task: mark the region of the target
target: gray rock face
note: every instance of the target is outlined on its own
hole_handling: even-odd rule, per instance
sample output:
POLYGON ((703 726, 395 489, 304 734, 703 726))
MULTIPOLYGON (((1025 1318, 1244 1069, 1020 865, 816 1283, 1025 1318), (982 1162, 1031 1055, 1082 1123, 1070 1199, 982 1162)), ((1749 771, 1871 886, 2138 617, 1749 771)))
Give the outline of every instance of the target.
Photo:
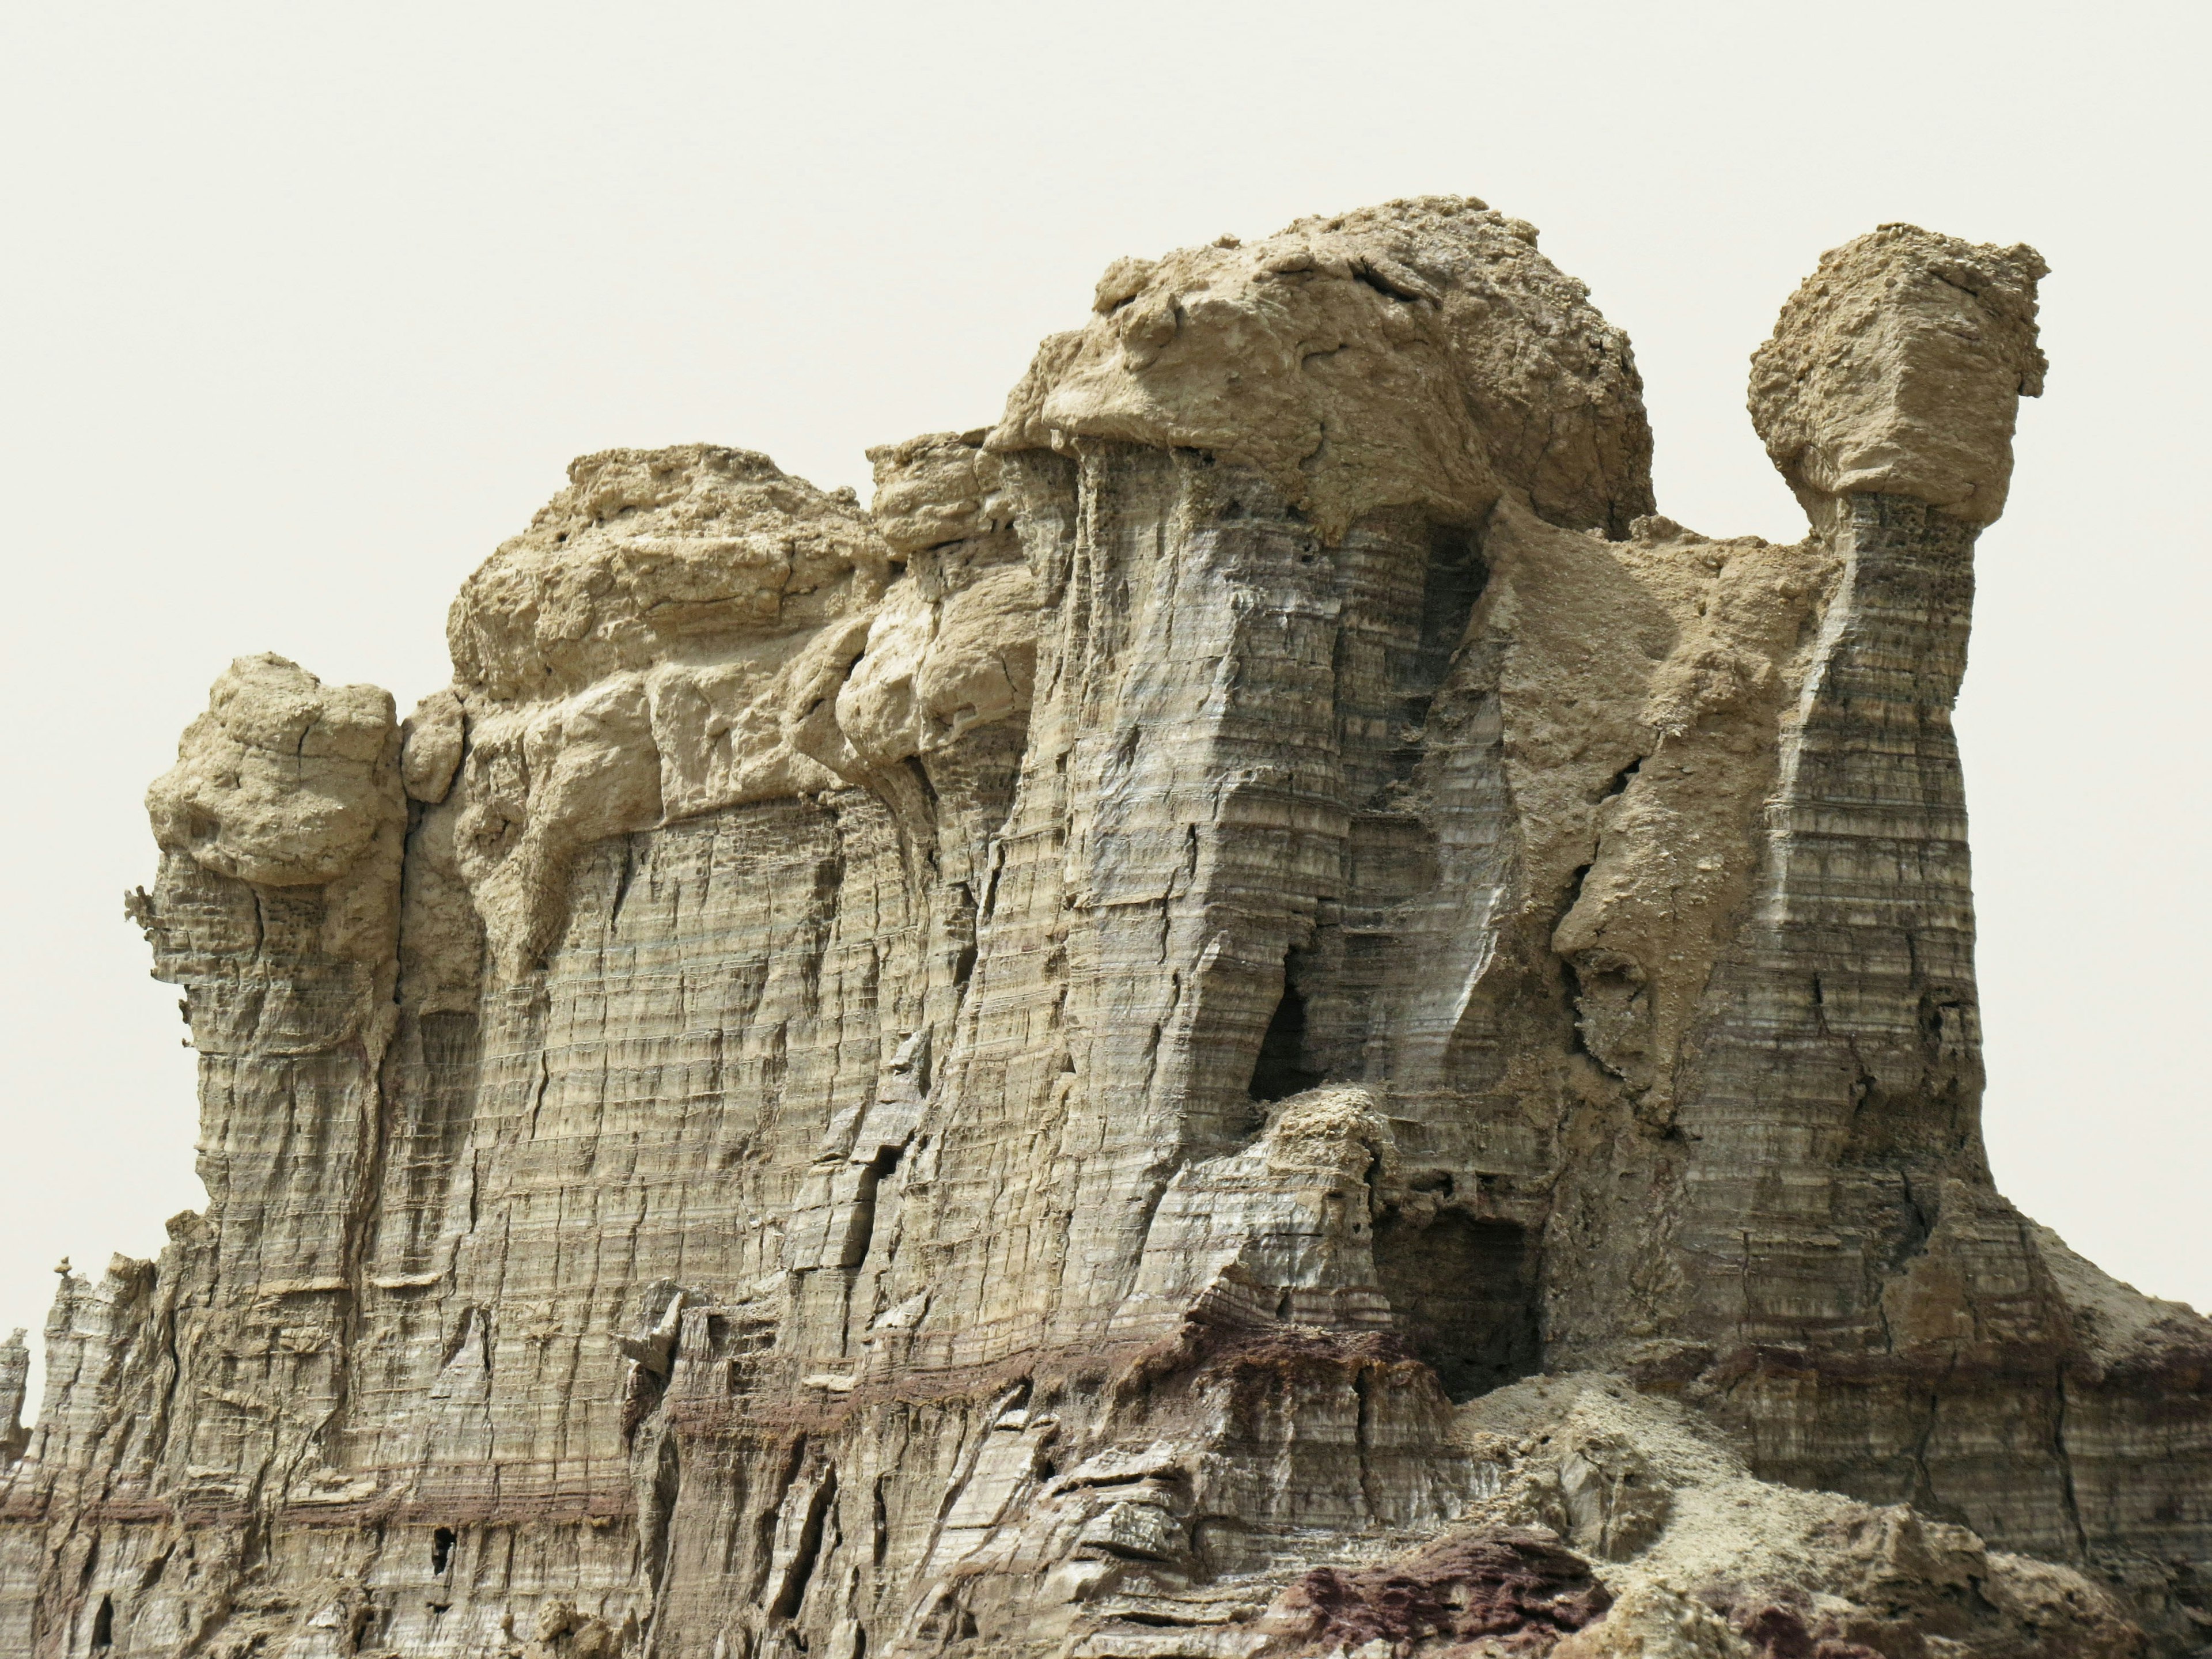
MULTIPOLYGON (((36 1420, 0 1440, 0 1650, 40 1656, 1045 1656, 1065 1659, 1483 1654, 1862 1659, 2187 1651, 2212 1621, 2212 1326, 2107 1280, 1996 1194, 1984 1164, 1965 812, 1949 716, 1964 662, 1975 533, 2002 505, 2015 398, 2039 389, 2032 255, 1889 227, 1828 257, 1755 361, 1753 416, 1812 521, 1798 544, 1706 538, 1652 514, 1647 434, 1629 349, 1518 222, 1464 199, 1425 199, 1109 269, 1085 327, 1047 342, 997 427, 877 449, 873 511, 717 447, 601 454, 466 584, 450 619, 456 680, 402 723, 373 688, 330 688, 276 657, 234 664, 149 799, 162 865, 130 907, 185 1000, 200 1060, 205 1214, 177 1217, 161 1259, 61 1281, 36 1420)), ((27 1366, 21 1346, 0 1349, 5 1424, 27 1366)))

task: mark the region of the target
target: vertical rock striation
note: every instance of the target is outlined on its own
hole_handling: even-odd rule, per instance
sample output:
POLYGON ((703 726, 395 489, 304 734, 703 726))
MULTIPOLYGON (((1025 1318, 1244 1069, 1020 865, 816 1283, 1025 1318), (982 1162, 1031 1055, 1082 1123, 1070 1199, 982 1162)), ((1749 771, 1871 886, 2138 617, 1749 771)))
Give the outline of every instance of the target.
MULTIPOLYGON (((1975 536, 2002 507, 2016 398, 2040 390, 2033 255, 1888 226, 1826 257, 1753 362, 1753 423, 1808 514, 1802 543, 1704 538, 1657 515, 1630 349, 1519 222, 1464 198, 1425 198, 1109 268, 1083 327, 1046 341, 996 426, 878 448, 872 508, 716 446, 600 453, 465 584, 449 619, 455 680, 398 722, 388 698, 264 656, 234 663, 149 798, 161 873, 131 901, 200 1050, 205 1213, 176 1218, 162 1257, 62 1280, 36 1420, 0 1438, 0 1647, 33 1655, 866 1657, 1015 1653, 1084 1659, 1494 1653, 1914 1659, 2185 1652, 2212 1621, 2212 1328, 2106 1279, 1998 1196, 1986 1170, 1964 805, 1949 714, 1964 665, 1975 536)), ((17 1425, 27 1352, 0 1347, 0 1423, 17 1425)))

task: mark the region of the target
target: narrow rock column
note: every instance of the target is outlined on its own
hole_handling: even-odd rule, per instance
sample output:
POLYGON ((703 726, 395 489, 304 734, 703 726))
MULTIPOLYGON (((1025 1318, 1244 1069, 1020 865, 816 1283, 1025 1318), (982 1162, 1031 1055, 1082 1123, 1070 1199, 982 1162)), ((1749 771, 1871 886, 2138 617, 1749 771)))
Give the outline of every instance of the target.
POLYGON ((2041 390, 2033 318, 2039 258, 1889 225, 1825 257, 1753 362, 1753 421, 1843 573, 1811 647, 1797 708, 1783 726, 1777 791, 1768 805, 1763 871, 1736 951, 1719 967, 1688 1057, 1694 1080, 1674 1126, 1689 1142, 1680 1198, 1686 1334, 1711 1343, 1721 1359, 1706 1382, 1751 1437, 1763 1474, 1960 1517, 1986 1534, 2059 1558, 2080 1553, 2058 1376, 2071 1330, 2025 1223, 1993 1189, 1980 1136, 1981 1066, 1965 805, 1951 714, 1965 666, 1976 538, 2004 504, 2017 398, 2041 390))
POLYGON ((1742 947, 1717 976, 1703 1051, 1703 1085, 1676 1121, 1698 1147, 1685 1174, 1690 1246, 1711 1268, 1694 1279, 1709 1321, 1759 1341, 1828 1340, 1859 1346, 1881 1311, 1865 1296, 1886 1264, 1914 1249, 1913 1217, 1932 1218, 1945 1176, 1984 1176, 1977 1113, 1982 1080, 1972 960, 1973 929, 1963 793, 1950 713, 1965 663, 1976 526, 1910 497, 1865 492, 1848 498, 1832 533, 1845 563, 1768 809, 1768 873, 1742 947))
POLYGON ((1964 799, 1950 714, 1964 671, 1976 535, 2003 508, 2018 397, 2039 393, 2045 362, 2035 343, 2034 286, 2045 267, 2031 249, 1983 247, 1892 224, 1831 252, 1785 307, 1772 338, 1753 358, 1753 424, 1844 571, 1814 643, 1796 717, 1785 720, 1763 873, 1739 948, 1717 971, 1703 1030, 1692 1036, 1698 1075, 1677 1122, 1695 1148, 1686 1170, 1684 1229, 1698 1327, 1739 1341, 1884 1346, 1880 1286, 1935 1226, 1945 1177, 1988 1185, 1979 1134, 1980 1065, 1964 799))
POLYGON ((382 1155, 379 1078, 391 1030, 404 806, 398 772, 399 735, 389 695, 372 686, 327 686, 283 658, 240 658, 215 684, 209 711, 183 737, 178 765, 149 789, 148 808, 165 856, 155 892, 133 902, 155 951, 156 976, 179 984, 200 1064, 200 1172, 211 1200, 204 1223, 185 1227, 171 1253, 199 1253, 192 1269, 222 1291, 179 1311, 174 1340, 203 1407, 178 1425, 181 1440, 163 1455, 189 1469, 183 1501, 227 1509, 245 1502, 269 1480, 314 1484, 337 1463, 365 1225, 382 1155))

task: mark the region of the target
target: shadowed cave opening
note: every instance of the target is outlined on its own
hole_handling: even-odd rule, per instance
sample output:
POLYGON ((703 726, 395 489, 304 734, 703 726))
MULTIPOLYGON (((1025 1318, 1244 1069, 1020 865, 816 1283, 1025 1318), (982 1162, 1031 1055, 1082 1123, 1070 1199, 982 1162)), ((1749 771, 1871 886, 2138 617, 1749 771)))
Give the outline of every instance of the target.
POLYGON ((1474 532, 1463 527, 1439 526, 1431 529, 1429 562, 1425 575, 1421 617, 1421 637, 1418 672, 1419 679, 1431 686, 1442 684, 1452 655, 1460 644, 1474 607, 1486 585, 1490 569, 1481 556, 1474 532))
POLYGON ((1373 1247, 1379 1282, 1417 1356, 1435 1369, 1449 1399, 1461 1403, 1540 1370, 1540 1345, 1532 1255, 1524 1228, 1508 1221, 1481 1219, 1448 1209, 1424 1221, 1401 1215, 1389 1217, 1374 1229, 1373 1247))
POLYGON ((1435 699, 1446 681, 1475 607, 1487 585, 1489 572, 1474 532, 1459 526, 1431 526, 1418 616, 1401 618, 1403 623, 1418 623, 1417 638, 1394 653, 1390 672, 1395 708, 1395 734, 1389 741, 1386 757, 1389 777, 1400 786, 1411 781, 1424 753, 1426 728, 1435 699))
POLYGON ((94 1620, 90 1635, 89 1650, 94 1652, 112 1650, 114 1644, 113 1629, 114 1619, 112 1598, 103 1595, 94 1620))
POLYGON ((1260 1102, 1274 1102, 1316 1086, 1322 1079, 1320 1073, 1307 1069, 1305 1062, 1306 1003, 1286 963, 1282 994, 1262 1037, 1248 1091, 1250 1099, 1260 1102))
POLYGON ((453 1528, 441 1527, 434 1529, 431 1543, 431 1569, 434 1577, 443 1577, 450 1567, 456 1541, 456 1534, 453 1528))

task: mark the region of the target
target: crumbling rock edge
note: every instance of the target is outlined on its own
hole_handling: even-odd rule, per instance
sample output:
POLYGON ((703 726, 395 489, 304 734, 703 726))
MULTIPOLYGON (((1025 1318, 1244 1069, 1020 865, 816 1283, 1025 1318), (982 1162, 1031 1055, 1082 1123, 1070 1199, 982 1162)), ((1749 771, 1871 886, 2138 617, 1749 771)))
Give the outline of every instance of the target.
POLYGON ((1633 356, 1523 223, 1468 198, 1421 198, 1109 268, 1084 325, 1046 342, 996 425, 877 448, 872 507, 716 445, 599 453, 465 585, 448 620, 455 681, 399 721, 388 697, 264 655, 234 663, 147 801, 162 864, 131 903, 200 1051, 204 1213, 175 1217, 161 1258, 62 1279, 36 1421, 21 1427, 27 1350, 0 1346, 0 1649, 40 1656, 936 1656, 1890 1659, 2184 1653, 2212 1626, 2212 1328, 2106 1279, 1997 1194, 1984 1164, 1965 813, 1948 714, 1963 668, 1976 534, 2002 509, 2017 397, 2041 390, 2033 255, 1888 225, 1824 257, 1753 362, 1753 425, 1808 510, 1802 542, 1709 538, 1656 514, 1633 356))

